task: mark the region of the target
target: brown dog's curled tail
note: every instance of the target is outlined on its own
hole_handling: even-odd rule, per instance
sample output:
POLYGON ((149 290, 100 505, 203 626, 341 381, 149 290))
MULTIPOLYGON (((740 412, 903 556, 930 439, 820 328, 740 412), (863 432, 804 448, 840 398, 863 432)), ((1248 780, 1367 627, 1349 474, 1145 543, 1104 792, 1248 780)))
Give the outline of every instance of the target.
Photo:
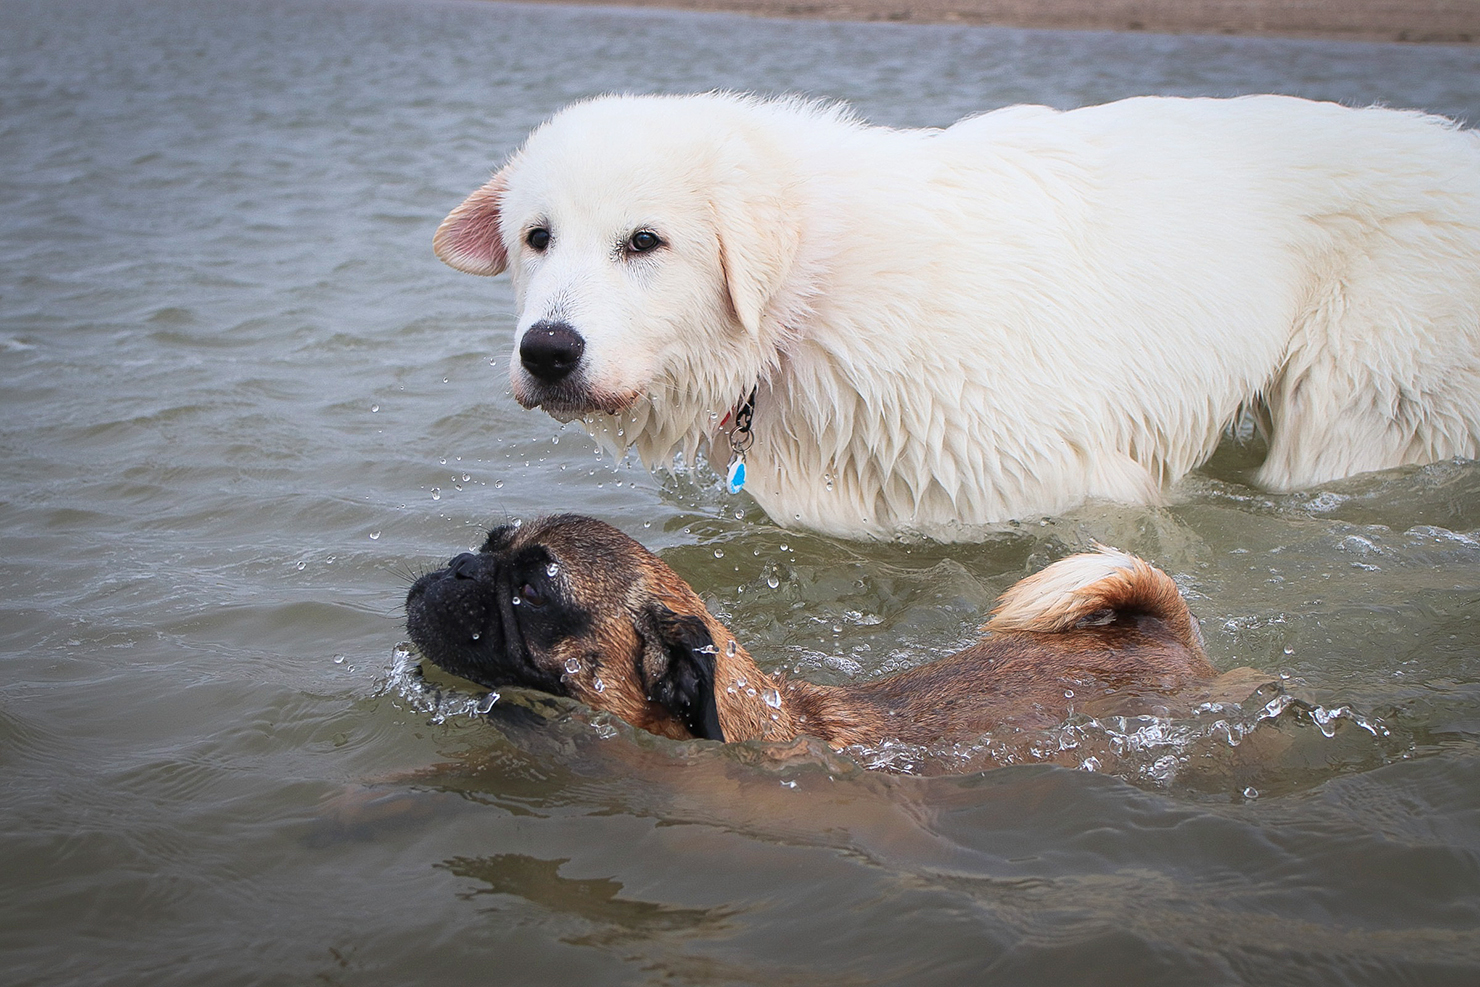
POLYGON ((1173 580, 1167 575, 1138 557, 1103 545, 1097 551, 1067 557, 1014 585, 1002 595, 983 631, 1053 633, 1111 623, 1120 615, 1140 614, 1159 619, 1193 652, 1202 653, 1201 634, 1173 580))

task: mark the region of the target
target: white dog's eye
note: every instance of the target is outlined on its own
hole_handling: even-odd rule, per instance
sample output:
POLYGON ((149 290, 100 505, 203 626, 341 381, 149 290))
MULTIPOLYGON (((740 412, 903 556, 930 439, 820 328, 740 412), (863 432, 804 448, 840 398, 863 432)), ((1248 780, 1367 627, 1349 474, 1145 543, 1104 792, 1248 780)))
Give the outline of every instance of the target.
POLYGON ((663 241, 657 234, 647 230, 639 230, 631 235, 625 246, 630 253, 647 253, 663 245, 663 241))
POLYGON ((528 246, 537 251, 543 251, 548 247, 551 237, 550 231, 542 227, 537 227, 528 231, 525 236, 525 241, 528 246))

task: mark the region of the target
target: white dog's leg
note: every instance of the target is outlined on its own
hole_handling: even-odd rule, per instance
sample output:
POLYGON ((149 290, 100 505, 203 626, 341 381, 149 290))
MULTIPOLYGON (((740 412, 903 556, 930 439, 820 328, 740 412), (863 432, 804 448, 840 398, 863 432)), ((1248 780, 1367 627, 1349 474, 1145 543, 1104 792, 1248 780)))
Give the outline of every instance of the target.
POLYGON ((1273 423, 1268 455, 1256 481, 1277 492, 1306 487, 1363 472, 1480 453, 1480 296, 1463 247, 1447 241, 1442 229, 1423 229, 1403 239, 1387 231, 1371 234, 1341 272, 1329 279, 1296 332, 1285 365, 1265 394, 1273 423))

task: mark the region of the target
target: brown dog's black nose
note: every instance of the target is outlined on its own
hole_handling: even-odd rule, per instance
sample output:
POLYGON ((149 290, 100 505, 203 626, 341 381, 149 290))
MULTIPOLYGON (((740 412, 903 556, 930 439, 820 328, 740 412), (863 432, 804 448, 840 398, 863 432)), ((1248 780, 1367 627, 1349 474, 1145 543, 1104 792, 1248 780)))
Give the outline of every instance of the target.
POLYGON ((464 552, 449 561, 447 569, 454 578, 463 579, 469 579, 476 578, 476 573, 478 558, 476 554, 469 552, 464 552))
POLYGON ((530 374, 542 381, 553 384, 568 376, 579 363, 584 350, 584 340, 576 330, 566 323, 541 321, 534 324, 525 333, 520 345, 520 362, 530 374))

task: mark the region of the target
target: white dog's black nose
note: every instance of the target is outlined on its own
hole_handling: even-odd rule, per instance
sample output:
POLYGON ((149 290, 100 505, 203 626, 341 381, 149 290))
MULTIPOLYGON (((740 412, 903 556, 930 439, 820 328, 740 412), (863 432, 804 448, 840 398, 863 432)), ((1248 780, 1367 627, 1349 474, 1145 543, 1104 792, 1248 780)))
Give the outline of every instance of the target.
POLYGON ((579 363, 584 350, 584 340, 578 332, 566 323, 541 321, 534 324, 526 331, 520 344, 520 360, 525 369, 532 375, 542 381, 553 384, 569 375, 579 363))

